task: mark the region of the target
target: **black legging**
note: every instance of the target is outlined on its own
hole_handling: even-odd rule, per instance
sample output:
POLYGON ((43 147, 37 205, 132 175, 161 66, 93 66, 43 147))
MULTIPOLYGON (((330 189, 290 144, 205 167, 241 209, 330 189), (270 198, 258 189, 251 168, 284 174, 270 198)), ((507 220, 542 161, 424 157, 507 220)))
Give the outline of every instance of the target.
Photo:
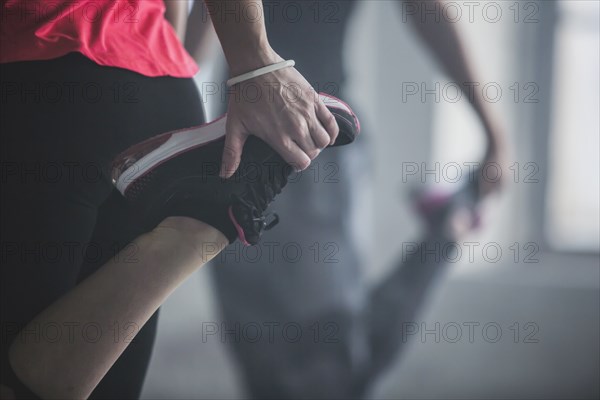
MULTIPOLYGON (((26 395, 27 391, 18 382, 8 364, 7 351, 17 332, 38 313, 75 286, 77 282, 97 269, 144 231, 134 218, 122 196, 113 188, 110 178, 110 162, 120 151, 137 142, 157 134, 203 123, 204 119, 200 97, 193 80, 168 77, 151 78, 123 69, 99 66, 76 52, 53 60, 0 64, 1 96, 0 121, 1 131, 1 299, 1 383, 26 395)), ((127 399, 139 397, 155 337, 157 318, 156 313, 139 333, 90 397, 127 399)), ((26 335, 26 340, 55 340, 58 334, 69 335, 69 328, 53 326, 39 327, 26 335)), ((125 248, 125 256, 135 263, 135 249, 125 248)))

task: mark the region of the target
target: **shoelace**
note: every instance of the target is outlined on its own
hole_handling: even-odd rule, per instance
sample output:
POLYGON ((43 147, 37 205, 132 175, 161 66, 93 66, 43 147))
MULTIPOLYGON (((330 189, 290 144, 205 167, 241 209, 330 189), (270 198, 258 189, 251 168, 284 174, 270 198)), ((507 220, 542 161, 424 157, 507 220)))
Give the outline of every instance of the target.
POLYGON ((251 197, 252 202, 237 195, 236 198, 250 210, 254 227, 258 233, 262 232, 263 230, 268 231, 278 224, 279 220, 279 216, 275 213, 269 213, 262 215, 275 196, 281 193, 282 188, 287 182, 287 177, 283 176, 281 180, 280 180, 275 177, 272 182, 264 182, 259 191, 255 185, 247 184, 247 192, 251 197))

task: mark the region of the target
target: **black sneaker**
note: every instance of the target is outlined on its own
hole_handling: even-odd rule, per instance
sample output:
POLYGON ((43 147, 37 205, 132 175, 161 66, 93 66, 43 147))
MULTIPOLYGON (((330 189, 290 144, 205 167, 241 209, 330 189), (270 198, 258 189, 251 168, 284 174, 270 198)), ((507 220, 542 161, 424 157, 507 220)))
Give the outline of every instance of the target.
MULTIPOLYGON (((234 175, 227 179, 220 178, 219 173, 225 140, 226 114, 211 123, 158 135, 131 147, 115 158, 112 168, 113 185, 126 197, 148 226, 152 227, 168 216, 189 216, 208 223, 223 232, 231 243, 237 236, 246 245, 257 244, 262 233, 275 225, 278 220, 276 214, 270 219, 265 213, 268 206, 287 183, 287 178, 294 170, 271 147, 255 136, 248 137, 243 150, 240 166, 234 175)), ((325 94, 318 95, 335 117, 341 131, 332 147, 352 143, 360 131, 360 123, 351 108, 339 99, 325 94)))

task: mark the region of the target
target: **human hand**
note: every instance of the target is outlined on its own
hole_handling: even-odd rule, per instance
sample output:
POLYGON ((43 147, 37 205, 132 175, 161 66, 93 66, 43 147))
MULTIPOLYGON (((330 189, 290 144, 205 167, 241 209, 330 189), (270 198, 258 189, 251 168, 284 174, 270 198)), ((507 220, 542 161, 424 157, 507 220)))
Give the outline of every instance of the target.
POLYGON ((501 125, 497 123, 493 124, 487 124, 486 132, 488 139, 488 145, 479 176, 479 187, 481 196, 487 196, 493 193, 500 191, 503 187, 506 181, 505 176, 508 174, 507 151, 505 144, 506 135, 501 125))
MULTIPOLYGON (((289 164, 298 170, 305 170, 324 147, 334 143, 339 132, 339 128, 333 116, 307 81, 295 68, 285 68, 235 85, 235 93, 230 96, 228 107, 227 132, 221 168, 221 177, 228 178, 232 176, 239 166, 244 144, 249 135, 255 135, 271 146, 289 164)), ((280 62, 281 58, 277 56, 272 62, 280 62)))

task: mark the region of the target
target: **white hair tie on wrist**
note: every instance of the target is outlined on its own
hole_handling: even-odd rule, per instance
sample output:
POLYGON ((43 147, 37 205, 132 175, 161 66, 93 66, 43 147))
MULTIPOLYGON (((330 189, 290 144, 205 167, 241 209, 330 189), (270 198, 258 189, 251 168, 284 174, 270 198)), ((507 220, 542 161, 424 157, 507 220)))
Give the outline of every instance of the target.
POLYGON ((232 78, 227 81, 227 87, 231 87, 237 84, 251 79, 260 76, 282 69, 295 66, 295 60, 287 60, 281 62, 269 65, 243 74, 232 78))

